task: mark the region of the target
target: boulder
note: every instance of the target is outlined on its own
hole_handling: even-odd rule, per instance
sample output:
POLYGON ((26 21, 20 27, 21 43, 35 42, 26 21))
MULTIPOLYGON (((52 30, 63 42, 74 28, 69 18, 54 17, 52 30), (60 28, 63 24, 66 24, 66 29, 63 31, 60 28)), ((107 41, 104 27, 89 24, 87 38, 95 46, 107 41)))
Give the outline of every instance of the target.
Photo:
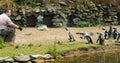
POLYGON ((67 6, 67 4, 66 3, 62 1, 63 2, 59 2, 59 4, 63 6, 67 6))
POLYGON ((21 17, 23 16, 19 15, 14 19, 17 20, 21 20, 23 18, 21 17))
POLYGON ((0 59, 0 63, 9 62, 14 62, 14 59, 9 57, 9 56, 5 57, 1 57, 0 59))
POLYGON ((16 12, 15 12, 11 15, 16 16, 19 14, 16 12))
POLYGON ((48 30, 47 25, 41 25, 36 28, 41 31, 48 30))
POLYGON ((40 12, 40 7, 38 6, 34 8, 33 11, 37 13, 40 12))
POLYGON ((14 59, 12 58, 8 58, 3 61, 7 62, 14 62, 14 59))
POLYGON ((26 62, 30 60, 31 60, 30 56, 25 55, 21 54, 17 56, 14 56, 14 60, 20 62, 26 62))
POLYGON ((46 54, 41 57, 44 59, 52 59, 54 57, 49 54, 46 54))
POLYGON ((40 58, 44 55, 37 54, 35 55, 30 55, 31 59, 35 59, 40 58))
POLYGON ((53 23, 60 23, 62 21, 58 18, 55 18, 51 20, 53 23))
POLYGON ((41 23, 42 21, 43 23, 43 17, 44 16, 40 15, 37 17, 37 21, 41 23))
POLYGON ((3 58, 0 58, 0 63, 2 63, 4 61, 3 58))

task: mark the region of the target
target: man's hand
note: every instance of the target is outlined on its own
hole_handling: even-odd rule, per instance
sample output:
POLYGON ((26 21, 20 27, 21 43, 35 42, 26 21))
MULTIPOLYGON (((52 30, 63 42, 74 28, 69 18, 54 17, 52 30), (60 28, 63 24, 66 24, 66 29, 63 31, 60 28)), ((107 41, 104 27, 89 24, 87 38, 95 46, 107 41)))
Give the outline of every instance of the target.
POLYGON ((24 29, 21 27, 17 28, 21 31, 24 29))

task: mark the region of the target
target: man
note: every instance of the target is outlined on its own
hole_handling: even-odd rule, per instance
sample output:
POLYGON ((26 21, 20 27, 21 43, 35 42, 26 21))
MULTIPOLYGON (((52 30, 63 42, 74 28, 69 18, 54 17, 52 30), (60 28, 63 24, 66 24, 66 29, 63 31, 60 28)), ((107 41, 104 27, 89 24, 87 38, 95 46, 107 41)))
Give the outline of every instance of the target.
POLYGON ((4 13, 0 15, 0 39, 1 37, 4 41, 4 42, 8 43, 6 42, 11 42, 13 39, 15 35, 15 29, 19 29, 21 32, 23 29, 21 27, 13 23, 11 19, 9 18, 11 15, 11 10, 5 10, 5 12, 4 13))

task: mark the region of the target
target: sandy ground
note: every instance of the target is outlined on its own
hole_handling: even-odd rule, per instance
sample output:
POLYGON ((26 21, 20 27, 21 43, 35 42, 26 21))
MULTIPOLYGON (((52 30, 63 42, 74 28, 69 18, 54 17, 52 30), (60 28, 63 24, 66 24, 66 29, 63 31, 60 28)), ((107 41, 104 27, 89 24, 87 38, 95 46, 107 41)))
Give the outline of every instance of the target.
MULTIPOLYGON (((42 44, 53 43, 57 41, 69 42, 67 41, 69 41, 68 38, 67 34, 64 28, 47 28, 50 30, 44 31, 40 31, 35 28, 24 28, 24 30, 22 31, 16 30, 16 34, 15 41, 16 44, 31 44, 29 43, 38 44, 42 44)), ((85 40, 83 39, 78 38, 82 35, 77 35, 76 32, 92 32, 95 34, 91 37, 93 38, 93 42, 96 42, 97 36, 97 34, 95 33, 99 32, 103 33, 104 32, 100 29, 103 27, 87 27, 83 28, 68 28, 70 31, 74 36, 76 40, 76 42, 85 42, 85 40)), ((120 28, 119 26, 114 26, 117 27, 119 30, 120 28)), ((106 27, 104 28, 108 29, 110 28, 106 27)))

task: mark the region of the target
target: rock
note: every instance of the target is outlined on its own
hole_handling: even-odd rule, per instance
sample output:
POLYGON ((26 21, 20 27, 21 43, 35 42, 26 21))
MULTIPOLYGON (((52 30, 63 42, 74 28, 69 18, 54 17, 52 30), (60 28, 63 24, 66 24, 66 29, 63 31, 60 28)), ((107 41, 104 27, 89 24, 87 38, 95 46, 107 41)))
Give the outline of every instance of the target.
POLYGON ((49 54, 46 54, 42 56, 42 58, 47 59, 52 59, 54 57, 49 54))
POLYGON ((47 25, 41 25, 36 28, 41 31, 48 30, 47 25))
POLYGON ((11 15, 16 16, 19 14, 15 12, 11 15))
POLYGON ((5 57, 1 57, 0 59, 0 63, 5 62, 3 61, 8 62, 14 62, 14 59, 9 57, 9 56, 5 57))
POLYGON ((100 4, 95 5, 99 8, 101 8, 103 6, 100 4))
POLYGON ((67 6, 68 5, 64 2, 59 2, 59 4, 63 6, 67 6))
POLYGON ((26 12, 26 16, 32 16, 33 14, 29 12, 26 12))
POLYGON ((91 11, 89 9, 85 9, 85 13, 86 11, 87 13, 91 11))
POLYGON ((53 26, 56 27, 62 27, 64 25, 61 23, 53 23, 53 26))
POLYGON ((43 21, 43 17, 44 16, 40 15, 37 17, 37 21, 36 26, 38 27, 42 25, 43 21))
POLYGON ((101 7, 103 7, 103 9, 107 9, 107 6, 105 5, 101 7))
POLYGON ((117 15, 117 13, 115 12, 111 12, 110 15, 113 16, 117 15))
POLYGON ((39 6, 41 5, 41 3, 37 3, 34 5, 39 6))
POLYGON ((0 63, 4 61, 3 58, 0 58, 0 63))
POLYGON ((111 22, 112 21, 109 17, 108 19, 105 19, 105 21, 111 22))
POLYGON ((40 12, 40 8, 39 10, 40 7, 39 6, 33 9, 33 11, 37 13, 40 12))
POLYGON ((87 15, 87 13, 83 13, 83 15, 87 15))
POLYGON ((89 15, 87 15, 86 18, 89 19, 92 17, 89 15))
POLYGON ((24 16, 26 13, 26 12, 25 8, 23 8, 22 7, 21 12, 24 16))
POLYGON ((95 4, 91 1, 89 5, 89 6, 94 7, 95 7, 95 4))
POLYGON ((45 12, 46 10, 41 9, 41 12, 45 12))
POLYGON ((25 62, 30 60, 32 59, 28 56, 21 54, 21 55, 16 56, 15 55, 14 60, 20 62, 25 62))
POLYGON ((46 63, 44 59, 34 59, 36 60, 32 60, 31 63, 46 63))
POLYGON ((29 56, 33 59, 36 59, 42 57, 44 55, 37 54, 35 55, 31 55, 29 56))
POLYGON ((58 18, 55 18, 51 20, 53 23, 60 23, 62 21, 58 18))
POLYGON ((5 62, 14 62, 14 59, 12 58, 9 58, 5 59, 5 62))
POLYGON ((43 22, 43 16, 41 15, 40 14, 37 18, 38 23, 39 22, 43 22))
POLYGON ((21 20, 23 18, 21 17, 23 16, 19 15, 14 19, 17 20, 21 20))
POLYGON ((25 10, 27 12, 32 12, 33 10, 33 8, 28 6, 27 6, 25 10))
POLYGON ((79 18, 74 18, 73 20, 74 24, 76 24, 77 25, 80 20, 79 18))
POLYGON ((94 11, 97 11, 99 9, 96 7, 92 9, 96 10, 94 11))

